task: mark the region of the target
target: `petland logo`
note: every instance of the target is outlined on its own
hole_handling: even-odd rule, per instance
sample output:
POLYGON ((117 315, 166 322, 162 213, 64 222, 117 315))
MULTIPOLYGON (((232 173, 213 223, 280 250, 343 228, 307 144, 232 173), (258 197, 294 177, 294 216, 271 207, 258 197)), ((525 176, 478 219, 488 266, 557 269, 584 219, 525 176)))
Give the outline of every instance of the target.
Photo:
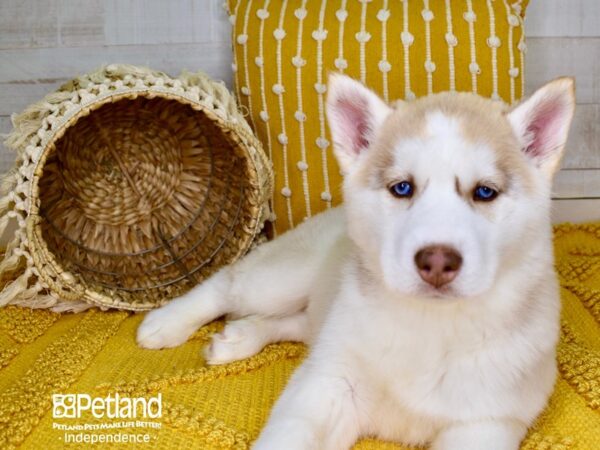
POLYGON ((118 393, 114 396, 100 397, 92 397, 87 394, 52 394, 53 406, 53 418, 74 418, 81 419, 84 412, 90 413, 93 417, 98 419, 102 418, 117 419, 150 418, 154 419, 162 417, 162 394, 148 399, 141 397, 134 398, 122 397, 118 393))

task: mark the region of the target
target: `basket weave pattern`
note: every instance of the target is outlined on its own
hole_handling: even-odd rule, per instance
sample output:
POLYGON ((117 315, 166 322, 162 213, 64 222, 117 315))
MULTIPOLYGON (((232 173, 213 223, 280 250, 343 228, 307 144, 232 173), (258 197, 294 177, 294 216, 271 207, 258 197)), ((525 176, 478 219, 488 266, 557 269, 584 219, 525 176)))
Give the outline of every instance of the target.
POLYGON ((9 217, 17 217, 19 228, 0 266, 1 271, 17 271, 21 274, 0 293, 0 305, 8 303, 76 310, 80 303, 139 310, 155 307, 184 292, 222 266, 233 261, 248 250, 267 217, 273 176, 263 151, 226 88, 201 74, 184 74, 175 79, 140 67, 114 65, 72 81, 13 119, 15 127, 7 142, 18 154, 17 168, 4 181, 0 226, 5 226, 9 217))

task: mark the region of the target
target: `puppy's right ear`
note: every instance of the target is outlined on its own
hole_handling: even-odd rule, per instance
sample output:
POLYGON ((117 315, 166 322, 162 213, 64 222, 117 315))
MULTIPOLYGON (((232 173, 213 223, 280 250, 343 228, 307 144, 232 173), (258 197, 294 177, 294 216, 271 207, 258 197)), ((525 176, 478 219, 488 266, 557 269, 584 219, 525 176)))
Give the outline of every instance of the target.
POLYGON ((346 173, 350 170, 352 165, 371 144, 379 127, 390 113, 392 109, 372 91, 359 82, 341 74, 331 74, 328 81, 327 98, 327 118, 333 141, 334 151, 342 171, 346 173))

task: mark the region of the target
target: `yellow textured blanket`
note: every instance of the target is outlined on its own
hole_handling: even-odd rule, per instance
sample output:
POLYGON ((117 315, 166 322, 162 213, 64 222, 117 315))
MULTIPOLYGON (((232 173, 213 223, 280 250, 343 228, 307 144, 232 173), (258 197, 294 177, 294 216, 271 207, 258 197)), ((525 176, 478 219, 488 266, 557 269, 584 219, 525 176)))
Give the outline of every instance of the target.
MULTIPOLYGON (((129 448, 122 440, 136 440, 135 448, 189 448, 214 449, 247 448, 256 437, 267 417, 269 409, 306 352, 301 344, 287 343, 270 346, 253 358, 224 366, 206 367, 199 353, 210 334, 222 326, 219 321, 204 327, 186 344, 178 348, 159 351, 142 350, 135 345, 135 331, 142 317, 124 312, 102 312, 94 310, 79 314, 60 315, 46 311, 8 307, 0 310, 0 448, 90 448, 93 440, 105 442, 92 446, 98 448, 114 447, 129 448), (162 396, 161 419, 94 418, 91 409, 83 411, 80 418, 52 418, 64 412, 54 407, 52 394, 88 394, 90 399, 119 395, 123 398, 162 396)), ((526 439, 523 449, 600 449, 600 223, 583 225, 560 225, 555 230, 556 264, 562 287, 562 334, 558 352, 559 379, 548 407, 526 439)), ((357 449, 401 449, 397 445, 363 439, 357 449)))

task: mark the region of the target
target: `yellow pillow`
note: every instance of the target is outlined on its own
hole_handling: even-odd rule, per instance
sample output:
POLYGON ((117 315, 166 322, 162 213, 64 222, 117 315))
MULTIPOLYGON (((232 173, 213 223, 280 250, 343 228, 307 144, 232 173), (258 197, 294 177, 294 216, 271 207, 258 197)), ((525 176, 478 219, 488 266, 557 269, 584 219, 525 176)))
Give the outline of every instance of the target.
POLYGON ((233 25, 234 67, 235 84, 242 108, 247 109, 250 122, 273 162, 275 174, 275 191, 273 201, 275 231, 279 233, 293 227, 303 220, 341 201, 341 177, 332 153, 324 108, 328 71, 343 72, 362 81, 387 100, 409 99, 444 90, 470 91, 513 103, 524 94, 524 44, 523 21, 528 0, 402 0, 329 0, 228 0, 233 25))

